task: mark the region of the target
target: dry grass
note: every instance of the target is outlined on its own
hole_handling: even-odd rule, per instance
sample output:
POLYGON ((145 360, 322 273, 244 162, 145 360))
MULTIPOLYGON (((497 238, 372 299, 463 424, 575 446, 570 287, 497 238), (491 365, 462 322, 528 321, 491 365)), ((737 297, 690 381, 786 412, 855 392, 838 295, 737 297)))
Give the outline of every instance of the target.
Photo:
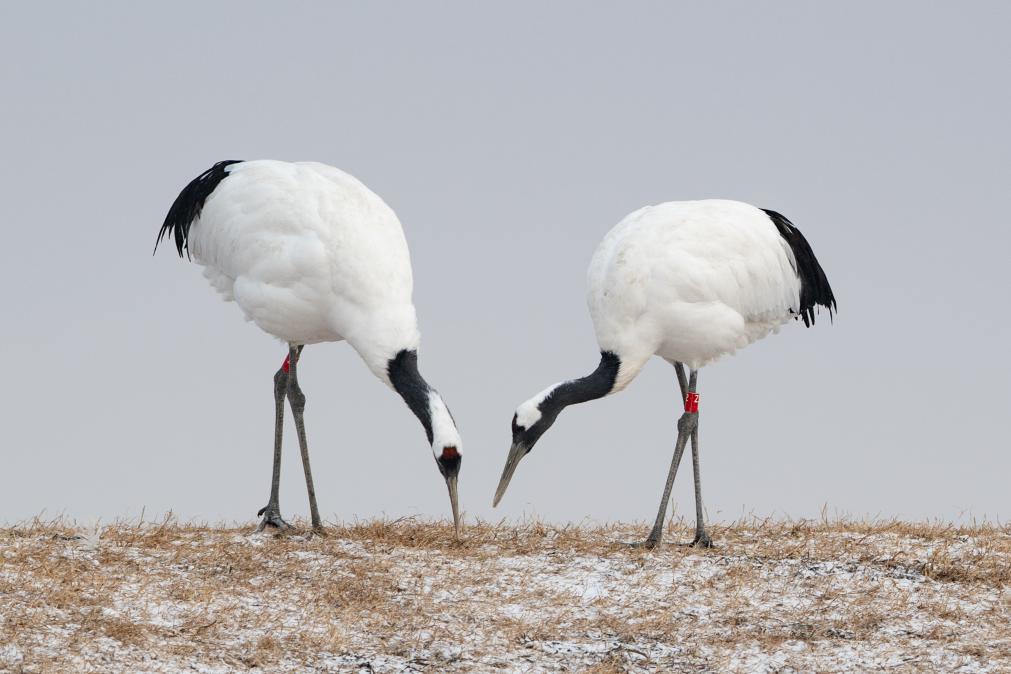
MULTIPOLYGON (((718 547, 707 552, 670 544, 650 553, 623 544, 645 536, 645 526, 556 527, 534 522, 521 525, 471 524, 462 543, 453 542, 449 525, 410 520, 331 526, 326 537, 250 535, 252 527, 226 528, 181 524, 113 524, 96 533, 62 522, 35 521, 0 530, 0 671, 25 672, 331 671, 424 672, 880 671, 1011 671, 1011 528, 992 526, 958 527, 940 524, 752 521, 711 528, 718 547)), ((679 523, 669 533, 671 540, 686 540, 691 532, 679 523)))

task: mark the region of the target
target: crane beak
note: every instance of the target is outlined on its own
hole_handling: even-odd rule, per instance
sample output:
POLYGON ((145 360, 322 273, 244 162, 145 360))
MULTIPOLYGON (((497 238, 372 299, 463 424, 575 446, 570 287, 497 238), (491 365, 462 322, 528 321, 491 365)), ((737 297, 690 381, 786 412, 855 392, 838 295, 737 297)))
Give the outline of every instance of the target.
POLYGON ((459 511, 458 496, 458 479, 457 475, 448 475, 446 479, 451 505, 455 530, 455 539, 460 540, 461 522, 459 511))
POLYGON ((497 506, 504 494, 521 459, 524 457, 529 450, 525 445, 518 443, 514 443, 511 447, 500 481, 493 500, 493 507, 497 506))

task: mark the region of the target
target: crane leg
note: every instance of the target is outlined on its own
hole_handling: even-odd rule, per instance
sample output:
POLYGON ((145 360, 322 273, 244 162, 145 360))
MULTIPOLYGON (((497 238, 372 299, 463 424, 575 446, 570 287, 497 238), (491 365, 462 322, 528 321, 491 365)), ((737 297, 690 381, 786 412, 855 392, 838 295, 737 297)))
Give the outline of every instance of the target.
MULTIPOLYGON (((699 457, 698 424, 697 418, 695 426, 691 434, 691 440, 694 486, 696 513, 696 530, 694 538, 690 545, 704 547, 712 547, 712 541, 705 529, 704 514, 701 493, 701 487, 699 457)), ((688 392, 683 365, 677 362, 675 366, 682 395, 682 399, 686 399, 688 392)), ((691 381, 697 384, 697 372, 693 372, 691 381)))
POLYGON ((264 516, 255 531, 261 532, 268 526, 280 529, 286 529, 291 527, 281 516, 279 505, 279 489, 283 432, 284 404, 288 382, 288 371, 283 365, 277 372, 274 377, 275 421, 275 430, 273 464, 271 487, 268 504, 256 514, 264 516))
MULTIPOLYGON (((665 517, 674 481, 688 440, 696 435, 698 422, 698 413, 685 411, 678 421, 678 434, 675 449, 655 523, 648 537, 642 546, 648 548, 654 548, 661 542, 665 517)), ((689 393, 695 393, 697 382, 697 371, 692 371, 689 379, 686 383, 682 364, 676 363, 676 367, 680 387, 685 397, 689 393)), ((701 514, 701 497, 698 488, 698 473, 696 472, 697 535, 701 514)), ((697 446, 696 441, 693 445, 693 453, 697 446)), ((698 466, 696 460, 693 465, 698 466)))
POLYGON ((706 531, 701 493, 701 486, 699 464, 698 435, 698 424, 696 420, 696 424, 691 435, 691 440, 695 494, 696 516, 696 530, 694 538, 690 545, 709 548, 713 546, 712 540, 706 531))
POLYGON ((306 399, 298 384, 297 377, 297 362, 303 346, 291 346, 289 356, 289 368, 287 384, 287 397, 292 410, 297 433, 309 501, 312 527, 315 532, 322 532, 322 524, 318 509, 311 471, 303 416, 306 399))

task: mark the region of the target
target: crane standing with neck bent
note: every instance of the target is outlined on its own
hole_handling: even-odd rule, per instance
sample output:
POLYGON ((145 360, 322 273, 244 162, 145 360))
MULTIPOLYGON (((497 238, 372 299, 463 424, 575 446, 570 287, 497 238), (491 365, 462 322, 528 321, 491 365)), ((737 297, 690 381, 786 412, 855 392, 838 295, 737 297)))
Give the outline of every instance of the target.
POLYGON ((279 486, 285 398, 289 402, 296 426, 314 530, 322 527, 315 496, 303 418, 306 399, 296 379, 304 346, 323 342, 348 341, 373 373, 398 393, 422 423, 438 467, 447 484, 457 536, 460 528, 457 483, 461 460, 461 440, 454 421, 442 398, 422 377, 418 369, 419 332, 412 298, 413 280, 408 248, 399 219, 383 200, 349 174, 319 162, 221 161, 189 183, 176 198, 159 232, 156 247, 163 237, 173 237, 179 256, 190 255, 204 268, 204 275, 225 300, 236 302, 248 320, 287 345, 287 356, 274 376, 275 430, 271 491, 258 531, 268 526, 287 529, 279 508, 279 486))
POLYGON ((801 318, 806 326, 814 324, 816 306, 827 307, 831 316, 837 305, 827 278, 805 238, 782 214, 727 199, 667 203, 643 208, 627 216, 607 234, 593 256, 588 273, 588 304, 602 356, 597 369, 588 376, 555 384, 519 406, 512 420, 513 441, 493 503, 498 505, 519 463, 566 406, 616 393, 628 385, 653 354, 674 364, 685 409, 679 420, 675 450, 655 523, 644 545, 651 548, 660 543, 668 500, 687 440, 691 438, 696 506, 696 531, 693 544, 709 546, 712 542, 705 530, 699 470, 698 437, 699 397, 697 383, 698 369, 775 331, 790 318, 801 318))

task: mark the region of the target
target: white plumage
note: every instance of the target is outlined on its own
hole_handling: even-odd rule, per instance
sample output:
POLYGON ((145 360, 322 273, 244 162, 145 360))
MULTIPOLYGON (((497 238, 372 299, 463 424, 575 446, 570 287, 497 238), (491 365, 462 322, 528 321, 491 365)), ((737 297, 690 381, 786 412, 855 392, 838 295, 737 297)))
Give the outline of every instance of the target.
MULTIPOLYGON (((384 201, 353 176, 322 163, 260 160, 240 162, 220 162, 186 186, 173 205, 158 237, 173 235, 181 256, 185 248, 204 269, 204 275, 226 300, 234 300, 248 320, 289 345, 289 358, 276 376, 285 378, 287 389, 275 394, 290 399, 299 427, 302 415, 292 398, 303 398, 293 369, 304 345, 346 340, 361 356, 373 373, 402 396, 425 428, 441 472, 446 477, 457 525, 456 478, 459 469, 461 440, 455 424, 441 396, 421 378, 416 365, 420 337, 412 298, 413 280, 408 248, 399 219, 384 201)), ((276 485, 279 468, 281 411, 275 441, 275 474, 265 524, 284 525, 276 504, 276 485)), ((302 446, 314 523, 318 525, 307 453, 302 446)))
POLYGON ((346 340, 356 349, 375 374, 387 382, 386 364, 402 349, 416 349, 420 340, 412 297, 412 269, 407 245, 400 222, 391 208, 356 178, 334 167, 319 163, 258 160, 230 165, 228 175, 211 194, 190 231, 190 250, 211 283, 224 297, 235 301, 249 320, 286 343, 307 344, 346 340))
POLYGON ((807 325, 813 324, 816 305, 834 310, 836 301, 823 271, 802 234, 782 215, 729 199, 662 203, 637 210, 624 218, 603 239, 592 258, 587 276, 587 302, 602 355, 599 367, 589 376, 552 385, 518 406, 513 421, 513 443, 494 501, 499 502, 518 464, 566 406, 598 398, 624 389, 654 354, 675 365, 687 410, 679 425, 679 441, 657 523, 647 542, 658 543, 670 489, 687 437, 692 436, 696 484, 697 523, 696 542, 709 544, 703 526, 697 455, 696 377, 698 369, 775 331, 790 318, 802 318, 807 325), (683 365, 691 368, 690 380, 684 376, 683 365))
POLYGON ((622 365, 614 391, 622 390, 652 354, 696 369, 764 337, 799 312, 800 282, 792 252, 767 214, 754 206, 728 199, 663 203, 630 213, 606 235, 593 256, 587 275, 587 302, 601 349, 621 355, 622 365))

